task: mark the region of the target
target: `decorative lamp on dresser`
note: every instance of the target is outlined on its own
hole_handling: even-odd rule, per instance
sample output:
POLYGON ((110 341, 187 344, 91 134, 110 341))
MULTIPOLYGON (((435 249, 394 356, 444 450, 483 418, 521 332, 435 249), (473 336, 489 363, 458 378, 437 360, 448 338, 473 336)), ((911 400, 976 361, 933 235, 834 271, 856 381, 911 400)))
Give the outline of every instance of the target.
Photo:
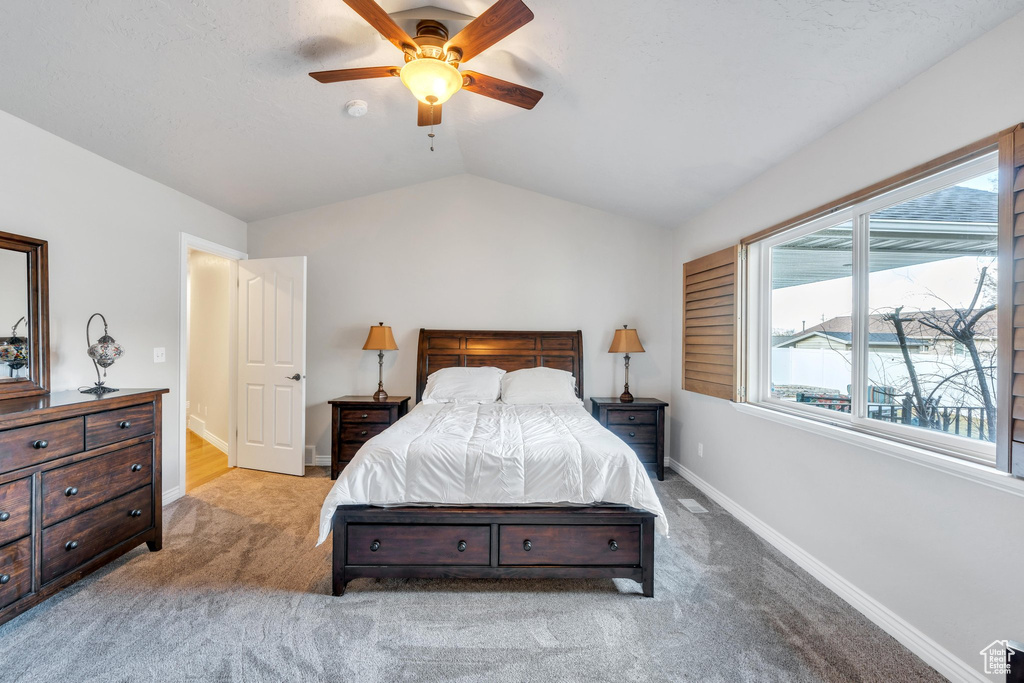
POLYGON ((14 343, 0 336, 0 624, 9 620, 144 542, 155 552, 162 546, 161 503, 161 399, 166 389, 125 389, 99 396, 75 391, 49 393, 47 270, 47 242, 0 232, 0 285, 10 297, 2 311, 24 303, 24 309, 13 312, 27 321, 27 331, 18 337, 19 354, 3 351, 14 343))
POLYGON ((382 432, 407 413, 410 396, 388 396, 382 399, 375 399, 371 396, 345 396, 328 401, 332 409, 331 479, 336 479, 340 473, 363 444, 372 437, 382 432))
POLYGON ((664 481, 665 433, 665 409, 669 404, 656 398, 636 398, 629 402, 622 402, 619 398, 597 397, 591 399, 593 417, 628 444, 645 465, 656 467, 658 479, 664 481))

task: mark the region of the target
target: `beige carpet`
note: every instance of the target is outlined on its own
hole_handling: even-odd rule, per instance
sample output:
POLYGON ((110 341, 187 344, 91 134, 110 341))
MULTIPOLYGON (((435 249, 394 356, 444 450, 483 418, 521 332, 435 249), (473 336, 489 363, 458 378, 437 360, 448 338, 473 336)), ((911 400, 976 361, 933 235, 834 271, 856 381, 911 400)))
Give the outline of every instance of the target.
POLYGON ((504 581, 434 580, 355 580, 341 599, 330 596, 329 543, 314 549, 318 509, 331 484, 324 469, 316 469, 303 479, 237 469, 197 489, 165 510, 165 550, 150 554, 144 546, 0 628, 0 678, 4 681, 417 681, 445 680, 580 681, 708 680, 721 681, 873 681, 942 680, 932 670, 680 478, 670 473, 666 482, 654 482, 674 530, 671 539, 658 538, 655 599, 641 598, 638 584, 626 580, 504 581), (712 512, 693 516, 676 500, 695 497, 712 512))

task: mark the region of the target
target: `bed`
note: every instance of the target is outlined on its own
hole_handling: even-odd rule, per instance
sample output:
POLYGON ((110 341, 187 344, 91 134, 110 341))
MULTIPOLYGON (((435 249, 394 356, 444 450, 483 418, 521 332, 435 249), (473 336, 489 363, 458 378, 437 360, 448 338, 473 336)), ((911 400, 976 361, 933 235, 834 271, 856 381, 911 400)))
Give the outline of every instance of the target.
POLYGON ((339 477, 322 507, 319 543, 333 532, 333 594, 343 596, 347 582, 357 578, 626 578, 641 583, 643 595, 653 597, 655 529, 667 533, 664 515, 648 475, 629 447, 594 420, 582 405, 425 405, 420 402, 430 373, 448 367, 497 367, 507 371, 544 366, 569 372, 575 377, 578 397, 583 397, 582 332, 421 330, 418 349, 416 407, 390 428, 366 442, 339 477))

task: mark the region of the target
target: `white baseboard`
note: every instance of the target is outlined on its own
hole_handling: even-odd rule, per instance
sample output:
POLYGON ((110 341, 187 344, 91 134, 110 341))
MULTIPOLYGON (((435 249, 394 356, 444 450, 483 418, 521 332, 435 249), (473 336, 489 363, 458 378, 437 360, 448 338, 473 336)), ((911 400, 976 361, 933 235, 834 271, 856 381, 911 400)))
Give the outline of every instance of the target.
POLYGON ((189 415, 187 423, 187 428, 201 437, 205 432, 205 421, 194 415, 189 415))
POLYGON ((331 465, 331 459, 329 454, 317 454, 315 445, 307 445, 305 451, 305 466, 310 467, 310 466, 323 467, 331 465))
POLYGON ((329 455, 316 455, 314 462, 314 466, 325 467, 329 467, 331 464, 331 460, 329 455))
POLYGON ((183 493, 180 486, 163 491, 162 498, 162 503, 164 507, 174 502, 183 496, 183 493))
POLYGON ((989 680, 978 670, 972 667, 817 559, 677 461, 666 458, 666 464, 686 479, 754 532, 773 546, 902 644, 945 677, 953 681, 969 681, 976 682, 989 680))
POLYGON ((204 439, 226 455, 228 454, 229 447, 226 441, 208 431, 206 431, 203 436, 204 439))
POLYGON ((206 424, 203 419, 191 414, 188 419, 188 429, 206 441, 225 454, 229 454, 229 447, 227 441, 215 435, 206 429, 206 424))

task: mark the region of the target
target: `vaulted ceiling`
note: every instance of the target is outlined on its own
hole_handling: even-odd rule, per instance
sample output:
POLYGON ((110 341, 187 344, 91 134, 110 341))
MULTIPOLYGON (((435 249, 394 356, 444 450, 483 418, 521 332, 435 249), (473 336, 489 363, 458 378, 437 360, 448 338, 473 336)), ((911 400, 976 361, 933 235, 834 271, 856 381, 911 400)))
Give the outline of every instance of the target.
MULTIPOLYGON (((968 42, 1024 8, 1024 0, 645 0, 526 0, 537 18, 466 65, 473 70, 540 89, 546 96, 532 112, 464 92, 457 93, 446 106, 432 153, 424 129, 416 127, 416 102, 396 78, 322 85, 305 75, 311 70, 401 64, 401 54, 339 0, 78 0, 74 2, 4 1, 0 13, 0 108, 92 151, 247 221, 378 192, 437 177, 466 172, 662 225, 676 225, 968 42), (363 119, 345 115, 344 103, 357 98, 370 103, 363 119)), ((490 0, 379 0, 388 13, 427 5, 478 16, 490 0)))

